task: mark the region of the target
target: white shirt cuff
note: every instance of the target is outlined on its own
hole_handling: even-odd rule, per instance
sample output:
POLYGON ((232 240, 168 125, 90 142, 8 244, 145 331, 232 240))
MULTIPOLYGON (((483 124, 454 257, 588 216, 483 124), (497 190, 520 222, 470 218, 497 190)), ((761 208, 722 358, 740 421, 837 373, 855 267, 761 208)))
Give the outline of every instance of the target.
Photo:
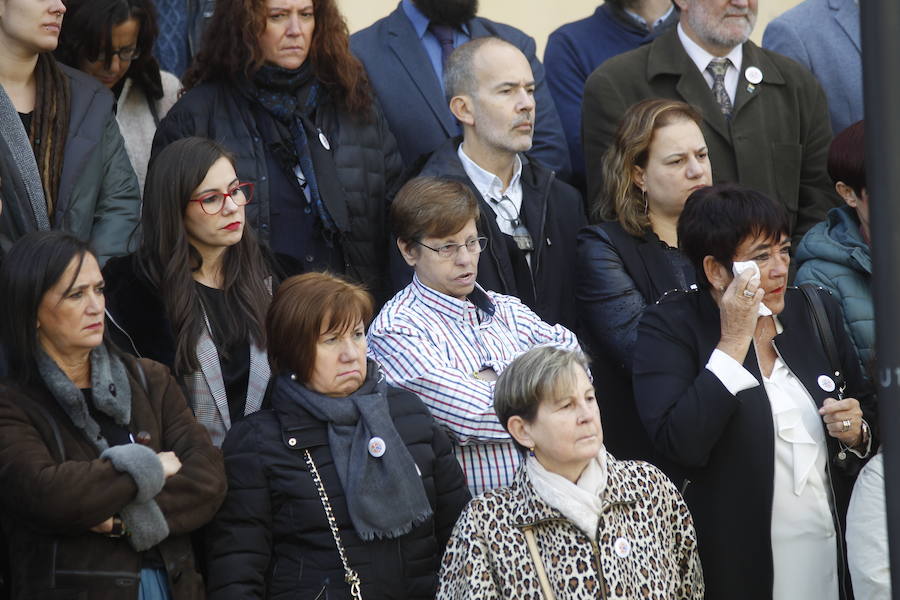
POLYGON ((734 397, 740 392, 760 385, 755 377, 733 358, 724 352, 718 349, 714 349, 706 365, 706 369, 713 373, 734 397))
MULTIPOLYGON (((870 455, 872 448, 872 437, 871 428, 869 428, 869 436, 865 448, 861 449, 855 449, 848 446, 842 443, 840 444, 842 448, 853 453, 853 454, 862 459, 866 458, 870 455)), ((867 422, 866 424, 868 428, 869 427, 867 422)))

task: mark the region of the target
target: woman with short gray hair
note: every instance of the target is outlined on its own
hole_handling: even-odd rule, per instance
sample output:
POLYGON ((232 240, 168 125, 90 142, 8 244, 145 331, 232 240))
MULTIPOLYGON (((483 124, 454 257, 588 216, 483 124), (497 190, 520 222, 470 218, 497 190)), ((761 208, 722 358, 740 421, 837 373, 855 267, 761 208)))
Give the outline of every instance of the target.
POLYGON ((642 461, 618 461, 606 452, 595 394, 584 354, 547 346, 532 349, 520 356, 501 374, 494 390, 494 409, 519 448, 529 451, 511 486, 494 489, 472 500, 457 523, 443 558, 438 599, 563 598, 606 598, 703 599, 704 587, 691 515, 673 484, 659 469, 642 461))

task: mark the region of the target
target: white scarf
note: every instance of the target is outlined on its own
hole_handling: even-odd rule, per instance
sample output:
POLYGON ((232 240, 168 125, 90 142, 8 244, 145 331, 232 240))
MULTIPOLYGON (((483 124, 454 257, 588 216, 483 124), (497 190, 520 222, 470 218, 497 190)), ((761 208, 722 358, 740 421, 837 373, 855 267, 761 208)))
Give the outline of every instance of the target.
POLYGON ((592 540, 596 539, 599 517, 604 505, 603 499, 607 484, 607 452, 602 445, 596 458, 590 462, 575 484, 564 477, 545 469, 534 456, 529 456, 526 461, 526 472, 537 495, 550 506, 560 512, 592 540))

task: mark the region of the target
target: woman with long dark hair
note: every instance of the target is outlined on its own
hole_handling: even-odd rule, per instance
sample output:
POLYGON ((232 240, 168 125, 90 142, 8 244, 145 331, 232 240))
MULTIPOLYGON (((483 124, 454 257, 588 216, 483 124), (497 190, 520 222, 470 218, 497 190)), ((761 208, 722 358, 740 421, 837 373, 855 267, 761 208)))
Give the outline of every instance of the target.
POLYGON ((88 598, 99 600, 198 600, 203 597, 203 582, 197 570, 189 534, 212 518, 226 491, 222 457, 188 410, 182 392, 164 365, 120 354, 105 341, 104 284, 98 262, 84 242, 65 232, 32 232, 13 245, 0 271, 0 286, 7 301, 0 308, 0 333, 11 354, 12 374, 0 387, 0 519, 10 566, 9 596, 17 600, 60 598, 88 598))
POLYGON ((129 158, 143 189, 153 139, 158 123, 176 101, 180 83, 175 75, 162 71, 152 52, 158 33, 156 8, 151 0, 67 0, 65 26, 60 35, 59 45, 54 53, 59 61, 89 74, 113 92, 117 99, 116 118, 122 133, 129 158))
POLYGON ((202 49, 184 79, 186 92, 161 123, 154 141, 154 155, 176 138, 197 135, 219 140, 236 158, 237 171, 254 184, 256 201, 247 215, 261 236, 291 273, 327 269, 366 284, 379 301, 387 298, 386 273, 389 244, 386 217, 387 199, 398 179, 402 167, 394 138, 373 99, 362 65, 349 51, 347 26, 334 0, 220 0, 205 34, 202 49))
POLYGON ((52 54, 57 45, 67 6, 60 0, 0 0, 0 137, 13 151, 0 155, 7 176, 14 181, 3 184, 6 209, 0 222, 0 245, 5 250, 18 238, 30 231, 56 229, 71 232, 81 239, 90 241, 102 264, 108 257, 127 253, 127 239, 139 219, 140 193, 138 183, 127 157, 113 111, 113 98, 98 82, 81 72, 57 63, 52 54))
POLYGON ((190 403, 199 421, 209 430, 215 444, 219 446, 231 424, 260 407, 270 373, 265 352, 264 316, 271 297, 271 277, 252 230, 246 226, 245 207, 253 198, 254 185, 238 180, 231 156, 218 143, 201 138, 186 138, 169 145, 155 160, 148 175, 142 222, 143 233, 139 249, 132 255, 111 261, 103 271, 107 282, 107 303, 113 336, 122 348, 167 364, 187 389, 190 403))

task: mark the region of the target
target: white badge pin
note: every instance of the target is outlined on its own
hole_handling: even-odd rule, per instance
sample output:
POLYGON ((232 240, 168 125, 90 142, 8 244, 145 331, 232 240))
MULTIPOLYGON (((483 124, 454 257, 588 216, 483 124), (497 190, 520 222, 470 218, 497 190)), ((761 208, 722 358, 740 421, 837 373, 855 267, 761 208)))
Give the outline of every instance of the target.
POLYGON ((833 392, 836 388, 834 380, 830 377, 826 375, 820 375, 817 380, 819 387, 823 390, 827 392, 833 392))
POLYGON ((379 458, 385 454, 386 450, 386 445, 383 439, 379 437, 374 437, 369 440, 368 446, 368 450, 371 456, 379 458))
POLYGON ((321 144, 326 150, 330 150, 330 144, 327 138, 323 132, 319 130, 318 137, 319 135, 319 140, 321 144))
POLYGON ((763 73, 758 67, 754 66, 749 66, 745 71, 745 77, 748 82, 755 85, 761 83, 763 80, 763 73))
POLYGON ((631 543, 626 537, 620 537, 615 540, 614 545, 614 550, 617 555, 621 558, 625 558, 630 554, 631 550, 631 543))

